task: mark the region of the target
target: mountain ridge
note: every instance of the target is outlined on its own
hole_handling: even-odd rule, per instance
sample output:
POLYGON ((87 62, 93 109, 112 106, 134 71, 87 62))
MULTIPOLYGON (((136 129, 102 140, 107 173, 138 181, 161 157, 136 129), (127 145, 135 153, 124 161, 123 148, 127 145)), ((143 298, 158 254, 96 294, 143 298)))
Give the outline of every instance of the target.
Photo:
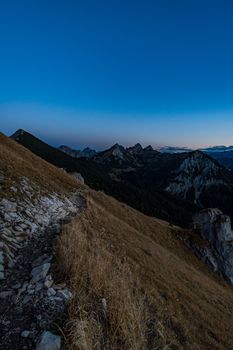
POLYGON ((80 172, 87 184, 97 190, 102 190, 120 200, 147 214, 159 217, 168 221, 182 225, 188 225, 191 221, 192 216, 197 210, 207 206, 213 206, 217 207, 233 219, 233 208, 230 204, 233 199, 233 174, 221 165, 207 154, 198 150, 190 152, 176 154, 162 153, 150 147, 143 148, 140 144, 126 148, 117 143, 105 151, 99 152, 91 159, 79 158, 73 158, 63 152, 48 145, 28 133, 20 131, 17 135, 17 141, 21 143, 41 157, 57 166, 64 168, 69 172, 80 172))

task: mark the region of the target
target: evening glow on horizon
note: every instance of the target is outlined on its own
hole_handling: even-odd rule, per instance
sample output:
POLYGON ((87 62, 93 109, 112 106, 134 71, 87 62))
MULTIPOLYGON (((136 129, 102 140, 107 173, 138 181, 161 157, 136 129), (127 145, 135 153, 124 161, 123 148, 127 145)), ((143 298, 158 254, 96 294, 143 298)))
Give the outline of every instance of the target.
POLYGON ((54 145, 66 144, 77 148, 87 146, 102 149, 108 147, 117 142, 126 146, 132 145, 138 142, 145 146, 184 146, 198 148, 203 146, 226 145, 233 145, 233 2, 229 0, 216 1, 186 0, 147 0, 143 1, 121 0, 116 1, 90 0, 81 1, 69 0, 43 0, 39 1, 23 0, 1 0, 0 5, 0 130, 8 135, 13 133, 17 128, 22 128, 54 145))

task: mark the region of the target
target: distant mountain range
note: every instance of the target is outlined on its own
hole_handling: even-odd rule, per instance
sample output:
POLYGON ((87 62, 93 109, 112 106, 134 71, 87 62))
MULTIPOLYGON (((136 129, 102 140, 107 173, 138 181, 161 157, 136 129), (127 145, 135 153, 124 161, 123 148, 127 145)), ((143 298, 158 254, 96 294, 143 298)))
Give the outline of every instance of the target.
MULTIPOLYGON (((219 161, 220 164, 233 171, 233 146, 215 146, 211 147, 203 148, 199 149, 199 150, 208 154, 213 158, 219 161)), ((189 148, 175 147, 163 147, 159 149, 160 152, 165 153, 178 153, 189 152, 193 152, 194 150, 189 148)))
POLYGON ((175 153, 163 153, 155 150, 150 146, 144 148, 139 144, 126 148, 117 144, 104 151, 96 153, 89 157, 72 157, 62 150, 49 145, 23 130, 19 130, 11 137, 33 152, 51 163, 70 172, 79 172, 84 178, 86 183, 94 189, 102 190, 120 200, 149 215, 159 217, 168 221, 182 225, 188 225, 194 212, 198 209, 211 206, 217 207, 233 218, 233 173, 222 166, 205 152, 197 151, 191 151, 175 153))
MULTIPOLYGON (((233 170, 233 146, 215 146, 211 147, 197 149, 208 154, 212 157, 217 160, 228 169, 233 170)), ((82 150, 77 150, 73 149, 68 146, 62 145, 58 149, 71 156, 75 158, 80 158, 82 157, 90 159, 96 156, 98 152, 88 147, 82 150)), ((174 154, 192 152, 197 151, 194 149, 183 147, 176 147, 168 146, 166 147, 162 147, 156 150, 161 153, 165 153, 174 154)), ((152 146, 148 146, 144 148, 138 143, 134 146, 126 148, 131 152, 136 151, 138 152, 142 150, 153 150, 152 146)))
POLYGON ((158 149, 160 152, 165 153, 174 153, 191 152, 197 150, 199 150, 205 152, 226 152, 233 151, 233 146, 216 146, 204 148, 194 149, 195 148, 179 147, 166 146, 158 149))

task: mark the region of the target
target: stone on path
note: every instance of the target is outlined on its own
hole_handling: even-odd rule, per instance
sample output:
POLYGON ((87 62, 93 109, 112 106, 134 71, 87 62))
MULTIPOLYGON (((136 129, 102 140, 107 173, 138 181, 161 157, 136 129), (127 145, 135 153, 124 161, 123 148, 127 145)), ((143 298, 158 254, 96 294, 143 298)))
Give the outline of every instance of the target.
POLYGON ((36 347, 36 350, 60 350, 61 348, 61 337, 54 334, 48 331, 45 331, 42 335, 36 347))

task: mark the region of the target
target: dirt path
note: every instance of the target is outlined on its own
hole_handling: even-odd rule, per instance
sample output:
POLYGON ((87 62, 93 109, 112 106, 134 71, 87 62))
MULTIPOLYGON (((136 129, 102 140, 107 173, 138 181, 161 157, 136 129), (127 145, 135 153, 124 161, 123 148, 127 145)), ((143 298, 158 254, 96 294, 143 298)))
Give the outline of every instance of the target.
MULTIPOLYGON (((44 330, 51 330, 54 334, 59 334, 59 327, 62 326, 65 314, 66 305, 71 295, 69 290, 59 278, 54 269, 54 262, 53 250, 54 240, 61 231, 63 225, 69 222, 72 217, 70 216, 64 220, 49 227, 43 234, 37 235, 29 241, 19 252, 16 264, 12 268, 7 271, 5 280, 0 283, 0 350, 35 349, 39 338, 41 334, 44 330)), ((77 205, 80 212, 85 209, 86 205, 84 200, 80 196, 77 201, 77 205)))

